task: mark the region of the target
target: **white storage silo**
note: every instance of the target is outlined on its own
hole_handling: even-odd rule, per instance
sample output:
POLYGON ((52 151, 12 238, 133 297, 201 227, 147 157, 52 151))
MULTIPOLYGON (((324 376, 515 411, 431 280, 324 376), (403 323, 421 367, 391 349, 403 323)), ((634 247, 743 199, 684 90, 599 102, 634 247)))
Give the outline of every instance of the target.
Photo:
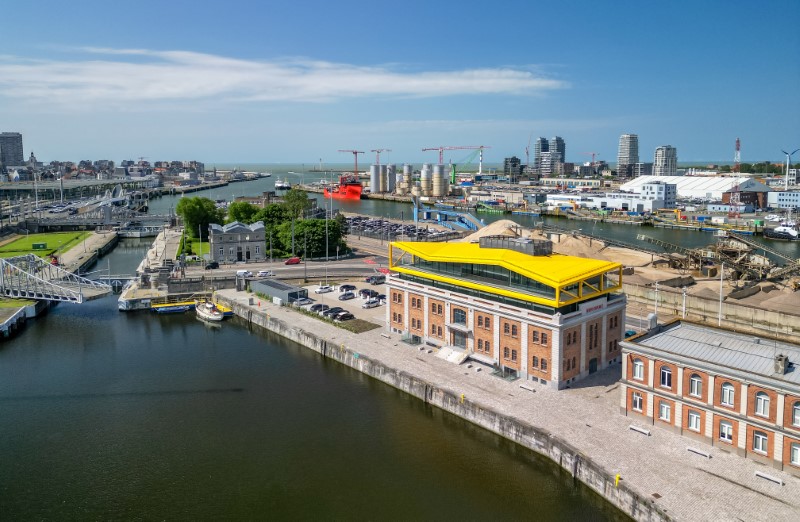
POLYGON ((387 192, 391 193, 395 192, 397 172, 396 165, 390 163, 387 167, 387 192))
POLYGON ((380 192, 380 182, 379 177, 380 173, 379 166, 380 165, 374 164, 370 166, 370 189, 372 193, 376 193, 380 192))

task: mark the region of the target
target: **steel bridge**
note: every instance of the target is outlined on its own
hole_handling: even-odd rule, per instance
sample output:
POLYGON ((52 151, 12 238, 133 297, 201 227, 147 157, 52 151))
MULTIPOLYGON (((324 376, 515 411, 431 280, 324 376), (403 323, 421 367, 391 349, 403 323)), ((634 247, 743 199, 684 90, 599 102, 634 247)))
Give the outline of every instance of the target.
POLYGON ((23 256, 0 259, 0 291, 4 297, 13 298, 54 301, 78 303, 99 298, 111 293, 112 289, 110 285, 80 277, 58 266, 53 265, 33 254, 23 256))

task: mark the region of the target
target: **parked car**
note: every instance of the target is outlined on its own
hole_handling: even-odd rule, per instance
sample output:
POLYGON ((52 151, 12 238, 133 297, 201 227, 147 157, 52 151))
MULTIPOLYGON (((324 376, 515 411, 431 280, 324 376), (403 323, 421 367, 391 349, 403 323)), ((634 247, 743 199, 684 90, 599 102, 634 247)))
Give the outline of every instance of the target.
POLYGON ((375 298, 379 300, 380 304, 386 304, 386 295, 384 294, 380 294, 375 297, 375 298))
POLYGON ((366 301, 361 307, 365 309, 372 308, 380 306, 380 302, 376 299, 372 298, 366 301))
POLYGON ((274 276, 274 273, 272 271, 266 270, 262 270, 257 272, 257 277, 270 277, 274 276))
POLYGON ((315 302, 313 299, 305 298, 301 298, 294 301, 293 304, 296 307, 300 307, 304 306, 311 305, 315 302))
POLYGON ((377 297, 377 295, 379 295, 377 291, 369 289, 363 289, 359 291, 359 296, 363 299, 368 299, 377 297))
POLYGON ((332 318, 341 312, 345 311, 343 308, 339 307, 332 307, 322 313, 322 316, 328 318, 332 318))
POLYGON ((357 289, 355 285, 348 284, 344 284, 339 286, 339 291, 340 293, 349 292, 353 292, 357 289))
POLYGON ((342 301, 346 300, 355 299, 355 295, 353 291, 348 291, 343 293, 337 298, 342 301))
POLYGON ((321 313, 330 308, 330 306, 325 304, 318 303, 311 306, 309 309, 310 312, 319 313, 321 313))
POLYGON ((316 294, 320 294, 332 292, 333 291, 333 287, 329 285, 319 285, 314 291, 316 294))
POLYGON ((375 276, 371 276, 367 277, 365 281, 370 284, 375 285, 381 284, 385 283, 385 276, 383 275, 373 275, 375 276))
POLYGON ((218 269, 219 267, 219 263, 215 261, 213 261, 208 263, 207 263, 205 267, 206 270, 214 269, 218 269))
POLYGON ((334 319, 336 321, 341 321, 350 320, 354 319, 354 315, 351 313, 347 311, 343 311, 336 315, 334 319))
POLYGON ((300 257, 291 257, 285 261, 285 265, 292 265, 298 264, 302 263, 300 257))

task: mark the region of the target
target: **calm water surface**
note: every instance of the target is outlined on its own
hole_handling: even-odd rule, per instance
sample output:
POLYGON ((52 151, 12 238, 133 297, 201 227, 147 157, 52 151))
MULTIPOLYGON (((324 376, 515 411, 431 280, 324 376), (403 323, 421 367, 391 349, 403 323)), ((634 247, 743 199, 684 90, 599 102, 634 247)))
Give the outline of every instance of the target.
MULTIPOLYGON (((464 519, 617 520, 625 517, 547 460, 338 364, 329 362, 281 337, 249 330, 238 318, 209 329, 192 315, 172 316, 117 312, 115 296, 83 305, 60 305, 30 324, 19 336, 0 346, 0 520, 70 519, 464 519)), ((113 272, 129 272, 142 256, 149 242, 124 241, 110 257, 113 272)))

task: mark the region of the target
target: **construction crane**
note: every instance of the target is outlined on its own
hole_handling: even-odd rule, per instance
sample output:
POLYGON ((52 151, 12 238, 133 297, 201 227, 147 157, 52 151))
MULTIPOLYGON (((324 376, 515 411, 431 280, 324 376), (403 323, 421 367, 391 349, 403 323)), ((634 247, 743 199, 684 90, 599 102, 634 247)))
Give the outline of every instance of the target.
POLYGON ((389 149, 372 149, 371 152, 375 152, 376 154, 376 164, 380 166, 380 156, 381 152, 390 152, 393 150, 389 149))
POLYGON ((583 152, 580 154, 586 155, 590 155, 592 159, 591 162, 591 166, 593 167, 596 165, 595 160, 595 158, 598 153, 594 152, 583 152))
POLYGON ((443 164, 443 152, 446 150, 464 150, 487 149, 492 147, 480 145, 482 146, 443 146, 439 147, 423 148, 422 151, 439 150, 439 164, 443 164))
POLYGON ((358 161, 357 156, 358 154, 362 154, 366 153, 364 151, 350 150, 338 150, 338 152, 346 152, 351 153, 354 155, 355 167, 355 173, 354 171, 355 176, 358 176, 358 161))

